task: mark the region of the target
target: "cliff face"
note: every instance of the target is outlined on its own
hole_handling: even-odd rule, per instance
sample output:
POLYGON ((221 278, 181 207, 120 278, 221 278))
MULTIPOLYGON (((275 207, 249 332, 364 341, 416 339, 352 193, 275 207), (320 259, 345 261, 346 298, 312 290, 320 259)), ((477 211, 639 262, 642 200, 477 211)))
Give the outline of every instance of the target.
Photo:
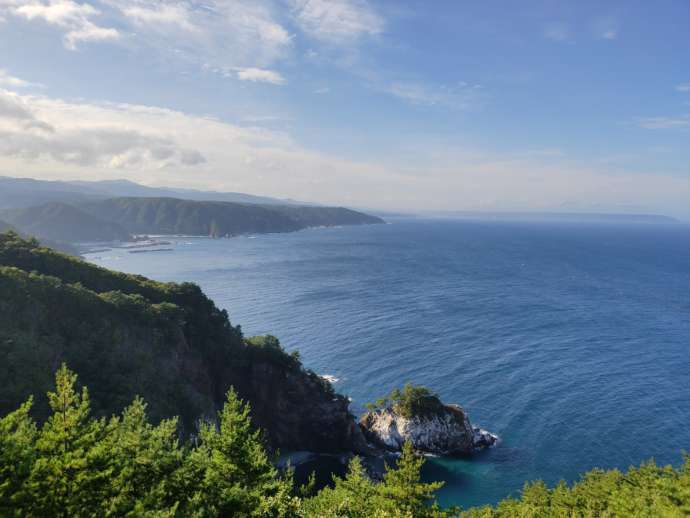
POLYGON ((493 445, 497 440, 496 436, 477 428, 473 428, 465 411, 457 405, 443 405, 443 409, 432 415, 418 415, 406 417, 396 412, 393 407, 389 407, 366 413, 360 420, 360 426, 366 438, 374 444, 392 451, 399 451, 408 440, 416 450, 441 455, 468 455, 479 449, 493 445))
POLYGON ((337 452, 352 451, 363 453, 367 451, 366 443, 361 431, 349 409, 349 402, 347 398, 334 392, 330 388, 324 389, 328 384, 314 374, 295 371, 286 371, 269 364, 254 364, 247 380, 249 385, 242 390, 251 395, 252 407, 252 418, 256 424, 266 430, 271 443, 283 450, 303 450, 317 452, 337 452))
POLYGON ((91 388, 92 408, 97 415, 107 416, 120 411, 138 395, 145 397, 152 420, 179 415, 185 431, 193 432, 199 418, 212 418, 221 406, 231 385, 251 406, 254 423, 264 429, 271 446, 284 450, 306 450, 332 453, 355 450, 363 438, 350 413, 347 399, 333 392, 331 385, 303 367, 297 358, 284 352, 275 338, 246 339, 239 328, 231 325, 225 311, 220 310, 193 284, 162 284, 137 276, 116 273, 55 252, 10 234, 0 235, 0 384, 0 416, 15 409, 31 395, 35 396, 35 409, 38 419, 48 414, 45 392, 51 389, 54 372, 63 361, 78 374, 81 383, 91 388))

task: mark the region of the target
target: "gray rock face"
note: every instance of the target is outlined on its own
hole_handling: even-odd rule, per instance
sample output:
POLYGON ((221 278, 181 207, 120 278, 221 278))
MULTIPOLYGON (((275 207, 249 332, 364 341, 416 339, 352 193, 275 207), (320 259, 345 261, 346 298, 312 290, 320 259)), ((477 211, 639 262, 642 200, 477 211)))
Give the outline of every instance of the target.
MULTIPOLYGON (((264 430, 271 446, 287 451, 292 450, 328 453, 355 452, 361 454, 369 454, 369 449, 361 431, 349 409, 349 400, 340 394, 327 392, 316 376, 311 376, 300 370, 287 370, 265 363, 253 364, 243 379, 247 384, 236 385, 239 392, 245 396, 250 403, 253 423, 264 430)), ((240 375, 236 374, 233 379, 240 380, 240 375)))
POLYGON ((409 441, 416 450, 441 455, 467 455, 477 450, 492 446, 497 442, 498 437, 484 430, 472 427, 468 416, 459 405, 443 405, 443 410, 433 415, 404 417, 390 407, 366 413, 360 420, 360 426, 366 438, 375 445, 393 451, 400 451, 404 443, 409 441))

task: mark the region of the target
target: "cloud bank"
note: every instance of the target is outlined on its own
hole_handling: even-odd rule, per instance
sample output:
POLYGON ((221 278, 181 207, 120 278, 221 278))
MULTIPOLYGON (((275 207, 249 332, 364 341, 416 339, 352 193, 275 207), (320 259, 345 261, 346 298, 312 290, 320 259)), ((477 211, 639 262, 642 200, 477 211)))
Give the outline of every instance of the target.
POLYGON ((501 156, 464 149, 413 151, 410 160, 387 164, 352 160, 308 149, 283 133, 241 126, 211 118, 158 107, 127 104, 70 102, 60 99, 0 90, 0 171, 47 179, 72 178, 88 179, 125 178, 145 183, 240 191, 343 205, 394 209, 549 210, 575 206, 583 200, 600 210, 612 210, 627 205, 655 210, 658 206, 685 207, 690 196, 690 180, 663 174, 610 174, 606 171, 573 166, 562 152, 501 156), (421 168, 405 162, 427 164, 421 168))

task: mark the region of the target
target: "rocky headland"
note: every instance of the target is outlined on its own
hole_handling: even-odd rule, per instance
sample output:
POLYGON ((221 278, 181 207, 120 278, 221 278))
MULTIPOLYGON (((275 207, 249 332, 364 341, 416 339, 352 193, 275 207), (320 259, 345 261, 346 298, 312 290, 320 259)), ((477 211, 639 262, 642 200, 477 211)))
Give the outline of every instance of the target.
POLYGON ((440 455, 465 456, 494 445, 498 440, 497 436, 471 424, 469 417, 461 406, 450 404, 443 404, 438 397, 426 388, 407 384, 402 391, 396 390, 390 395, 371 406, 370 410, 361 417, 359 424, 365 437, 371 444, 389 451, 400 451, 404 443, 409 441, 415 449, 421 452, 440 455))

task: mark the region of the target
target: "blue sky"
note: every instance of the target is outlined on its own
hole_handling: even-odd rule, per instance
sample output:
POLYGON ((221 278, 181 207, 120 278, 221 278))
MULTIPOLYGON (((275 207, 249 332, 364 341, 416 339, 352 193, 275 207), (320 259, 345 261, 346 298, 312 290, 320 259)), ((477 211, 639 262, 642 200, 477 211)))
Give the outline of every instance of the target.
POLYGON ((0 0, 0 173, 54 179, 129 179, 149 184, 231 190, 364 207, 395 209, 652 211, 690 217, 690 2, 499 1, 229 0, 0 0))

